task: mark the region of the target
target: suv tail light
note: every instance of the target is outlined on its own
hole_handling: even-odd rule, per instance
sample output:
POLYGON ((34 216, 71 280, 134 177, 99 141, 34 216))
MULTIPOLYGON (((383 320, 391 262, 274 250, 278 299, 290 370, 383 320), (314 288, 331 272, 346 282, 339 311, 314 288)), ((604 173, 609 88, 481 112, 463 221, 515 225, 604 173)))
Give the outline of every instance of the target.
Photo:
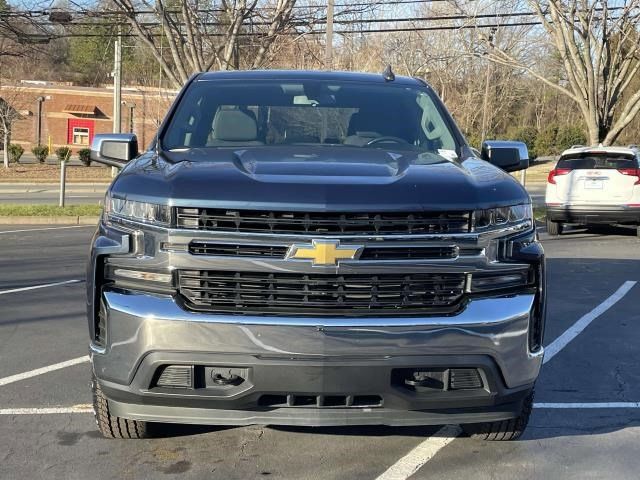
POLYGON ((552 184, 556 184, 555 177, 561 175, 565 175, 571 172, 571 169, 563 168, 555 168, 549 172, 548 179, 548 183, 552 184))
POLYGON ((640 185, 640 169, 636 168, 621 168, 623 169, 618 169, 619 172, 624 175, 629 176, 633 176, 637 177, 636 181, 635 181, 634 185, 640 185))

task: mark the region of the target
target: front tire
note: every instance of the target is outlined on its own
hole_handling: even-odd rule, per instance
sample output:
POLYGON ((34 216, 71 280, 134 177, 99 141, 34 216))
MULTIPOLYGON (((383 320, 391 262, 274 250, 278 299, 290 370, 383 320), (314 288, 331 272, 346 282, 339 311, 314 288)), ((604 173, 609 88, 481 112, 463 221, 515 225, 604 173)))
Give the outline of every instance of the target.
POLYGON ((534 393, 533 389, 523 402, 522 409, 518 417, 512 419, 495 422, 488 422, 476 424, 461 425, 467 435, 474 439, 493 441, 509 441, 518 439, 524 432, 527 426, 533 406, 533 401, 534 393))
POLYGON ((106 438, 133 439, 149 438, 151 435, 149 431, 149 423, 147 422, 126 419, 112 415, 109 408, 108 402, 97 381, 93 373, 91 383, 93 395, 93 406, 96 423, 101 434, 106 438))
POLYGON ((547 229, 548 234, 554 236, 561 235, 563 231, 563 224, 559 222, 555 222, 548 219, 547 219, 546 223, 547 229))

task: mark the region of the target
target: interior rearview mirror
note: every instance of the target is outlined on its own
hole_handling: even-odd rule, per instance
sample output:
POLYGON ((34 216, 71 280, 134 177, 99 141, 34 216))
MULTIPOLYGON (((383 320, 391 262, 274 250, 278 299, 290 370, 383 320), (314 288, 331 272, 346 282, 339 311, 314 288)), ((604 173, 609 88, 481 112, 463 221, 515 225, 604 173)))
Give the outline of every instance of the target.
POLYGON ((138 145, 136 135, 128 133, 122 134, 117 134, 99 134, 94 136, 92 144, 90 157, 92 161, 121 168, 129 161, 138 156, 138 145))
POLYGON ((508 172, 523 170, 529 167, 529 156, 526 144, 516 141, 506 141, 492 140, 483 142, 481 153, 481 158, 498 167, 508 172))

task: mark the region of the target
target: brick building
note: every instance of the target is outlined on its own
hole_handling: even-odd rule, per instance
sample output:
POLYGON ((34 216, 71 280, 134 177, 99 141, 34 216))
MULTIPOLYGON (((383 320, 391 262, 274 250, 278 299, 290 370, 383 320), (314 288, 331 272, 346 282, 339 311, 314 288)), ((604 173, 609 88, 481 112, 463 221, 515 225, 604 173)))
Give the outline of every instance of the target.
MULTIPOLYGON (((22 117, 13 125, 11 142, 22 145, 27 152, 38 143, 38 133, 42 145, 51 145, 51 152, 61 146, 70 146, 74 152, 90 145, 94 135, 100 133, 109 133, 113 131, 113 90, 108 88, 98 88, 80 87, 39 82, 22 82, 18 87, 0 86, 0 99, 4 90, 12 89, 11 96, 20 98, 18 108, 22 117)), ((146 147, 153 138, 159 123, 164 116, 176 93, 141 87, 129 88, 122 87, 121 132, 136 132, 140 146, 146 147)))

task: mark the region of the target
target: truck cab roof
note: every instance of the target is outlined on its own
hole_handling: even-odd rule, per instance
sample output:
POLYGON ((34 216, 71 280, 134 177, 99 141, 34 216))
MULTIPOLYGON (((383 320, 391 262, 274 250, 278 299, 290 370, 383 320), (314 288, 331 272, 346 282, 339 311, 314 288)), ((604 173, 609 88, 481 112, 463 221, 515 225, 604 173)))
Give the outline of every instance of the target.
POLYGON ((250 71, 227 71, 207 72, 199 73, 195 81, 238 80, 313 80, 348 82, 373 83, 400 85, 404 85, 428 87, 427 83, 420 79, 404 76, 395 76, 393 80, 386 80, 382 73, 367 73, 335 71, 316 71, 294 70, 252 70, 250 71))

